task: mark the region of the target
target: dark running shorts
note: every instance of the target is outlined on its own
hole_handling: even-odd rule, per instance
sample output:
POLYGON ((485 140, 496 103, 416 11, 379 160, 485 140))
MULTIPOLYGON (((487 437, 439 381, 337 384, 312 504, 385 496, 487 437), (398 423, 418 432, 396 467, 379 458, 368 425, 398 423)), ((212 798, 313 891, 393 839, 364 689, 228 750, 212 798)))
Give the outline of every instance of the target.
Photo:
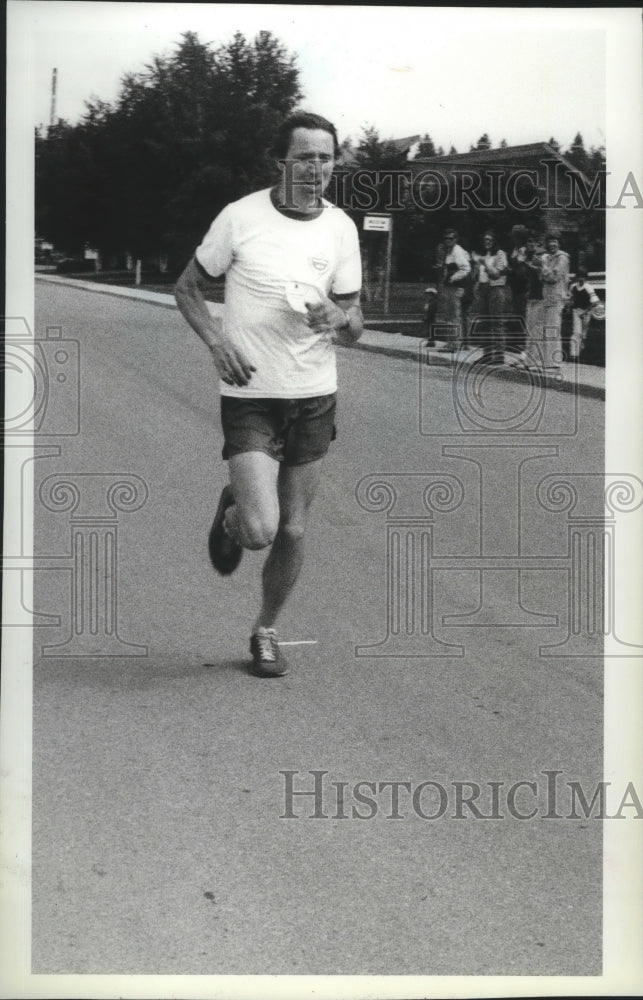
POLYGON ((298 465, 316 461, 325 455, 336 436, 335 420, 336 394, 300 399, 240 398, 221 395, 221 419, 225 442, 222 454, 224 459, 249 451, 260 451, 287 465, 298 465))

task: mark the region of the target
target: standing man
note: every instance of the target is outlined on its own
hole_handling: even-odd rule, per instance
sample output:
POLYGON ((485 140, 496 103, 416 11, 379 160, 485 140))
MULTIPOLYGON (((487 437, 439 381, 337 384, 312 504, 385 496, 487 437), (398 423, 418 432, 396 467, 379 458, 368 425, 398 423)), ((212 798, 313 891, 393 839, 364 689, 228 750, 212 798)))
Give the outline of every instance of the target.
POLYGON ((457 351, 466 341, 466 332, 463 328, 463 316, 462 301, 465 295, 465 286, 471 270, 469 254, 458 243, 458 232, 451 228, 446 230, 443 236, 444 252, 441 280, 438 293, 437 314, 438 321, 450 327, 449 342, 442 350, 448 352, 457 351))
MULTIPOLYGON (((505 252, 498 245, 495 235, 490 229, 483 234, 483 255, 474 255, 477 268, 473 310, 476 317, 487 317, 487 322, 484 326, 483 349, 479 364, 502 364, 504 359, 506 312, 507 314, 507 258, 505 252)), ((483 325, 479 323, 478 330, 483 325)))
POLYGON ((175 295, 181 313, 210 350, 220 380, 223 456, 228 462, 230 483, 223 488, 209 538, 210 557, 218 572, 227 576, 237 568, 244 549, 270 549, 262 572, 263 600, 249 639, 253 672, 260 676, 281 676, 287 668, 276 639, 275 622, 302 569, 306 517, 319 483, 324 457, 335 434, 336 378, 335 343, 350 345, 362 335, 363 319, 360 307, 361 263, 357 229, 347 215, 322 197, 332 177, 338 143, 335 127, 321 116, 299 111, 282 125, 273 148, 282 173, 277 186, 251 194, 223 208, 176 284, 175 295), (223 320, 212 316, 204 298, 217 276, 227 276, 223 320))
POLYGON ((575 363, 579 362, 579 357, 583 351, 591 317, 592 307, 598 304, 600 300, 596 292, 587 279, 588 275, 585 267, 579 266, 574 280, 570 287, 571 304, 572 308, 572 334, 569 347, 569 361, 575 363))
POLYGON ((512 250, 508 257, 507 284, 511 293, 510 314, 507 322, 506 349, 521 360, 525 360, 526 330, 526 316, 529 286, 529 279, 526 262, 526 243, 528 236, 528 229, 522 225, 514 225, 511 231, 512 250))
POLYGON ((543 352, 543 368, 548 369, 559 369, 562 358, 561 326, 563 309, 568 298, 569 257, 561 248, 558 234, 553 232, 546 235, 545 242, 546 251, 542 258, 541 275, 543 286, 544 333, 543 352))

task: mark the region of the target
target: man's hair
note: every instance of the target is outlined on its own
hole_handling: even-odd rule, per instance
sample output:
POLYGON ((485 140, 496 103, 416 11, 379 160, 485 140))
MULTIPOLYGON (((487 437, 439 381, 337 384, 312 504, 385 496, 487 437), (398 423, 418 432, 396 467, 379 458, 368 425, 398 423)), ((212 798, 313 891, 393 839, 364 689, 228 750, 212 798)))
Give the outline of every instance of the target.
POLYGON ((457 230, 453 228, 447 228, 443 234, 443 238, 452 238, 457 240, 459 235, 457 230))
POLYGON ((300 128, 325 131, 333 137, 334 153, 336 158, 339 152, 339 144, 336 130, 333 124, 321 116, 310 112, 300 111, 294 113, 283 122, 278 131, 273 146, 273 155, 278 159, 285 159, 290 145, 292 134, 295 129, 300 128))

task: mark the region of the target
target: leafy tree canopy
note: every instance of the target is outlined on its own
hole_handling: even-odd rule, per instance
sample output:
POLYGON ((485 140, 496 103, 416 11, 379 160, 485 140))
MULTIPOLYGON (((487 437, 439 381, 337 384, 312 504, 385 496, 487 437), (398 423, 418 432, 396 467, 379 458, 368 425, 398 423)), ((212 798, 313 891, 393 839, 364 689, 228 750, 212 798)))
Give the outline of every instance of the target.
POLYGON ((124 75, 119 96, 114 106, 98 100, 88 102, 81 123, 72 127, 63 122, 37 137, 36 156, 37 225, 39 234, 53 240, 60 247, 78 252, 85 241, 110 253, 127 250, 139 256, 164 252, 181 261, 191 253, 213 218, 226 203, 272 181, 274 166, 269 149, 279 123, 297 106, 302 94, 296 60, 269 31, 262 31, 250 42, 238 31, 230 42, 214 48, 200 41, 194 32, 185 32, 171 55, 155 57, 142 71, 124 75))

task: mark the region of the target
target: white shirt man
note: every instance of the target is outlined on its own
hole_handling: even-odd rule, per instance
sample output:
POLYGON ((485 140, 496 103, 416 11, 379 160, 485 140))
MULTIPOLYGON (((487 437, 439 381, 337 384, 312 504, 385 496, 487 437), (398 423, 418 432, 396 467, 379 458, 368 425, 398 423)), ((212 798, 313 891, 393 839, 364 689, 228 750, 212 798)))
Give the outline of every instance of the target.
POLYGON ((450 228, 444 234, 443 239, 445 251, 442 278, 438 292, 437 317, 439 323, 444 324, 446 345, 441 350, 450 352, 458 349, 465 340, 464 321, 462 313, 462 300, 464 296, 464 282, 470 273, 471 267, 469 254, 457 243, 458 233, 450 228))
POLYGON ((290 301, 298 291, 313 302, 320 302, 330 294, 339 295, 353 292, 361 283, 360 251, 354 224, 345 213, 323 200, 321 214, 307 222, 287 217, 276 208, 270 190, 262 190, 223 208, 194 255, 204 274, 211 278, 226 274, 226 286, 223 329, 253 362, 256 370, 248 384, 240 386, 221 385, 221 394, 240 397, 298 398, 335 392, 337 388, 335 350, 329 338, 319 336, 306 322, 307 313, 294 308, 290 301))
POLYGON ((568 296, 569 256, 561 249, 558 235, 550 232, 545 239, 545 253, 542 257, 541 276, 543 287, 544 338, 543 345, 543 368, 558 369, 562 360, 561 326, 563 309, 568 296))
POLYGON ((301 112, 290 117, 280 131, 274 151, 281 165, 281 182, 269 191, 259 191, 226 207, 216 219, 176 286, 176 301, 184 317, 209 348, 220 378, 224 455, 229 465, 230 485, 223 488, 209 538, 209 552, 215 568, 225 576, 236 569, 244 549, 271 548, 262 573, 263 601, 251 632, 252 671, 261 676, 281 676, 286 670, 273 626, 301 570, 306 516, 319 482, 323 458, 334 435, 336 377, 334 343, 352 344, 362 334, 363 322, 359 301, 361 275, 358 233, 350 218, 322 198, 332 176, 338 140, 333 125, 319 116, 301 112), (213 278, 226 274, 226 298, 222 322, 212 315, 204 298, 213 278))

